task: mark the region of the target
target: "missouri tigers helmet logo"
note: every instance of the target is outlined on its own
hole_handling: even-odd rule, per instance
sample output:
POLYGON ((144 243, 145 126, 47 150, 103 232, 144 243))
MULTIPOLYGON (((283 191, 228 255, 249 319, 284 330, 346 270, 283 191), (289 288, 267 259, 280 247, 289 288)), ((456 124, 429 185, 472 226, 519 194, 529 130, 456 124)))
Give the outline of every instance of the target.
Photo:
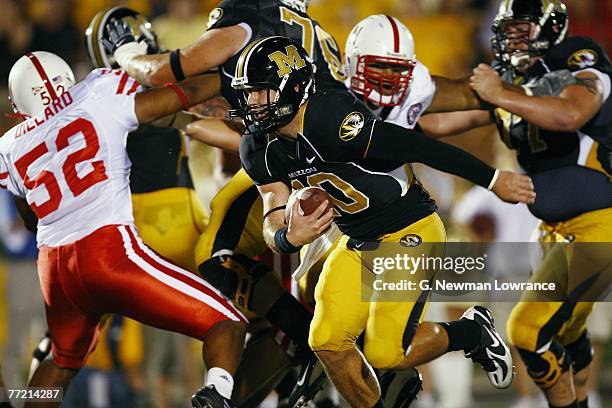
POLYGON ((360 132, 364 126, 365 122, 364 115, 360 112, 357 111, 350 113, 346 116, 341 125, 339 131, 339 138, 343 141, 349 141, 355 138, 360 132))
POLYGON ((276 51, 268 55, 269 59, 277 64, 278 68, 278 73, 279 78, 283 78, 286 75, 292 73, 294 69, 298 70, 306 66, 306 61, 300 56, 298 51, 295 45, 290 45, 285 47, 286 54, 279 50, 276 51))
POLYGON ((593 66, 597 63, 598 58, 598 54, 594 50, 588 49, 583 49, 573 53, 569 58, 567 63, 570 68, 578 69, 582 69, 593 66))

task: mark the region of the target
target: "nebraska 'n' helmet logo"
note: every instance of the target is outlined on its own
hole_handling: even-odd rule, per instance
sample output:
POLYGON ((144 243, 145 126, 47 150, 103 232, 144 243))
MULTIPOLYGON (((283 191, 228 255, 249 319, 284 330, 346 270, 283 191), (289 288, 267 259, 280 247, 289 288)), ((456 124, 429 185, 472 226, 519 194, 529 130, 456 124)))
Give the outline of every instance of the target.
POLYGON ((573 53, 568 60, 568 67, 576 69, 584 69, 588 67, 594 66, 597 62, 598 58, 598 54, 594 50, 588 49, 583 49, 573 53))

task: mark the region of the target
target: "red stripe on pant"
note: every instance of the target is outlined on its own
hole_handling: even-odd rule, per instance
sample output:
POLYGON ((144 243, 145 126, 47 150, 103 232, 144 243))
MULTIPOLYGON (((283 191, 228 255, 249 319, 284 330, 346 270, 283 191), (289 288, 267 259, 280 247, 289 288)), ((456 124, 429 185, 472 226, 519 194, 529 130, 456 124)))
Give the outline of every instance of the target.
MULTIPOLYGON (((246 318, 224 297, 213 288, 209 287, 204 281, 200 282, 198 276, 189 276, 165 266, 160 262, 162 258, 158 260, 147 254, 138 241, 134 232, 131 227, 125 227, 130 239, 131 245, 136 254, 153 267, 167 275, 180 281, 209 296, 224 306, 227 310, 233 314, 241 321, 246 322, 246 318)), ((212 305, 208 305, 221 313, 226 314, 221 310, 212 305)), ((187 274, 191 274, 191 272, 183 271, 187 274)), ((181 268, 177 266, 176 268, 181 268)))

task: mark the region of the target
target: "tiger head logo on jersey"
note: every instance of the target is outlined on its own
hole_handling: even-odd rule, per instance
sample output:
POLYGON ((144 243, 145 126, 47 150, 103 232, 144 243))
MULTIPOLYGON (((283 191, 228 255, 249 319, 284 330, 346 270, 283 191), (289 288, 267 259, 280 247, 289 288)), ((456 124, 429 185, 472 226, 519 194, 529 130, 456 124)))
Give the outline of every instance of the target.
POLYGON ((589 49, 583 49, 573 53, 568 60, 568 67, 575 69, 584 69, 593 66, 597 63, 598 57, 597 53, 593 50, 589 49))
POLYGON ((339 136, 342 141, 349 141, 355 138, 360 133, 364 126, 365 122, 363 114, 360 112, 355 111, 347 115, 343 121, 340 127, 339 132, 339 136))

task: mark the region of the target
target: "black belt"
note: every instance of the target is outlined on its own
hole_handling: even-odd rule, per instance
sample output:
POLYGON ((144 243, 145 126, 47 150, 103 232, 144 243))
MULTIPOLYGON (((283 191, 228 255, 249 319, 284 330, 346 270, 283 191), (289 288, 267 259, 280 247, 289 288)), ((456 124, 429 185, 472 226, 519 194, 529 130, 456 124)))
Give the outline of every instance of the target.
POLYGON ((371 251, 376 250, 380 246, 381 242, 380 240, 376 241, 365 241, 353 238, 349 238, 346 244, 348 248, 352 250, 367 251, 371 251))

